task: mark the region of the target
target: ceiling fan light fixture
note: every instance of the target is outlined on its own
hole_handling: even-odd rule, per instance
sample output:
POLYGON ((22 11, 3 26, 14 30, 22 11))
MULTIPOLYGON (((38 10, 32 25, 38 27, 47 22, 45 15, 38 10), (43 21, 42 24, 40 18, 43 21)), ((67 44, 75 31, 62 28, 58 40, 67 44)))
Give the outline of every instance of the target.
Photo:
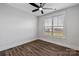
POLYGON ((32 10, 32 12, 40 11, 43 15, 44 14, 44 10, 47 10, 45 9, 50 10, 55 10, 57 9, 48 8, 44 8, 44 7, 46 3, 40 3, 40 6, 34 3, 28 3, 31 5, 37 8, 37 9, 32 10))
POLYGON ((40 11, 44 9, 43 8, 39 8, 40 11))

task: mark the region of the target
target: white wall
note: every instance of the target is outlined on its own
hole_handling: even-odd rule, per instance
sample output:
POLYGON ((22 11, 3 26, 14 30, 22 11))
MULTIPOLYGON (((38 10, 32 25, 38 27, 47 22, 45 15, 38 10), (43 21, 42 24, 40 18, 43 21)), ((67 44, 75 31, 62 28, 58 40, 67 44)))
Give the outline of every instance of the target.
POLYGON ((37 30, 36 32, 37 28, 36 30, 37 20, 38 19, 34 16, 29 14, 28 13, 18 9, 10 6, 6 4, 0 4, 0 51, 6 49, 19 45, 24 43, 27 42, 34 40, 36 39, 34 39, 36 36, 37 30))
POLYGON ((39 25, 38 30, 38 37, 42 39, 43 40, 51 42, 57 44, 64 46, 66 46, 74 49, 79 50, 79 5, 78 5, 76 6, 75 6, 68 8, 58 11, 52 13, 42 16, 38 17, 39 21, 38 22, 39 25), (56 15, 60 14, 63 13, 65 14, 65 19, 64 23, 65 29, 65 38, 61 39, 57 39, 52 37, 46 36, 48 35, 43 34, 43 26, 44 20, 56 15))

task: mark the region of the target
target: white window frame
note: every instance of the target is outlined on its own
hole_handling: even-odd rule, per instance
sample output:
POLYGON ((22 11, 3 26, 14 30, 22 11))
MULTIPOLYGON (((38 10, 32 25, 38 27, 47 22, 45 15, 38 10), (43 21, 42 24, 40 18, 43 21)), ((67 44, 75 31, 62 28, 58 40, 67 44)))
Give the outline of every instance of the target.
MULTIPOLYGON (((54 36, 53 35, 49 37, 53 37, 53 38, 65 38, 65 14, 58 14, 58 15, 51 16, 50 18, 47 18, 50 19, 51 18, 51 19, 53 19, 53 17, 60 16, 60 15, 64 15, 64 23, 63 23, 63 26, 64 26, 63 31, 64 32, 64 36, 62 37, 59 36, 59 37, 57 36, 57 37, 54 36)), ((45 30, 45 26, 44 26, 44 30, 45 30)), ((47 19, 46 19, 47 20, 47 19)), ((45 32, 45 31, 44 31, 45 32)), ((49 36, 49 35, 48 35, 49 36)))

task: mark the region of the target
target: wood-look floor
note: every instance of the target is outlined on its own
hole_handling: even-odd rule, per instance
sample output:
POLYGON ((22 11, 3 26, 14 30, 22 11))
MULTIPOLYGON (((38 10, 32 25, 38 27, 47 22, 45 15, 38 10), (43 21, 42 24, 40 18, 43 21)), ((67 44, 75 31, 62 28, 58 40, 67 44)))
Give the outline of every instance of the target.
POLYGON ((75 50, 74 50, 64 47, 54 44, 40 40, 36 40, 31 42, 15 47, 1 52, 0 51, 0 55, 3 56, 72 56, 77 55, 75 50))

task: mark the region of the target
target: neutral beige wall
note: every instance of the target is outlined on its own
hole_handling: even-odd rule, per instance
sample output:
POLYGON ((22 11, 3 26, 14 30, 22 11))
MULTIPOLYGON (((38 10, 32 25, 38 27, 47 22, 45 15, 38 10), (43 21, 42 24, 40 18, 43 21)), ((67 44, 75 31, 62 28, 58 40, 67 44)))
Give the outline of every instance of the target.
POLYGON ((37 28, 37 18, 35 16, 31 15, 26 12, 23 11, 10 6, 7 4, 1 4, 0 2, 0 50, 8 49, 9 48, 16 46, 20 44, 24 44, 24 42, 28 42, 34 40, 35 36, 36 38, 37 31, 36 26, 37 28))

